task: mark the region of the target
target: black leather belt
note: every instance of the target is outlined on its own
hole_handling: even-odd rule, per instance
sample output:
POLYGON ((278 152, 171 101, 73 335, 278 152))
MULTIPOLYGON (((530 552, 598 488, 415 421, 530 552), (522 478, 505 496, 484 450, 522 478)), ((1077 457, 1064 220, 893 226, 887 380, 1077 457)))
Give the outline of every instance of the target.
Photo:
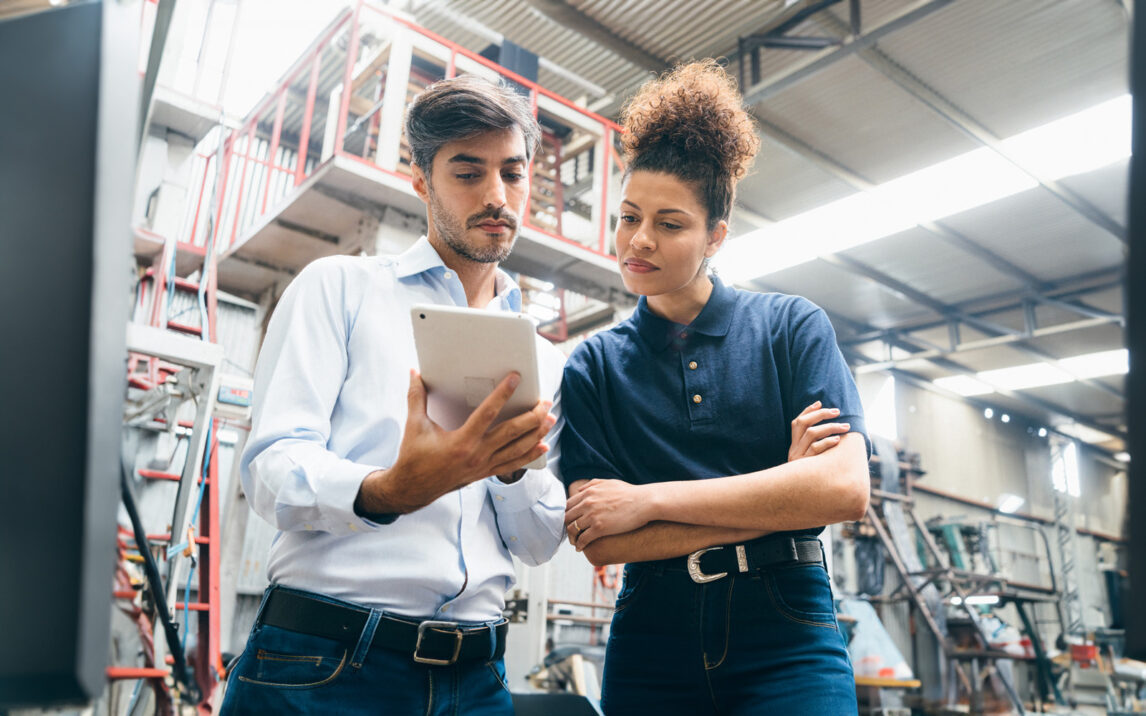
MULTIPOLYGON (((375 632, 372 647, 377 646, 410 654, 413 661, 427 665, 444 666, 480 660, 493 660, 503 657, 508 623, 504 619, 491 629, 485 626, 464 627, 455 622, 439 621, 412 621, 382 614, 375 632)), ((332 603, 306 596, 295 591, 275 588, 268 596, 259 618, 259 624, 338 641, 352 648, 357 644, 370 616, 370 610, 332 603)))
POLYGON ((685 569, 694 582, 702 584, 720 579, 731 573, 742 573, 776 566, 819 563, 823 561, 821 542, 817 539, 801 539, 769 536, 748 543, 716 546, 698 550, 684 557, 652 563, 667 569, 685 569))

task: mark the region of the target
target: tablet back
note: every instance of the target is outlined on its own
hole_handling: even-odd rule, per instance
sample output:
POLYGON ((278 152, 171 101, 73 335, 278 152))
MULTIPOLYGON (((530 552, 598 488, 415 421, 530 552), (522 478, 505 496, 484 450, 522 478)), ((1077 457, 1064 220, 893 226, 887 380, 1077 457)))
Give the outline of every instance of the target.
POLYGON ((427 411, 430 418, 446 430, 457 429, 510 371, 518 371, 522 382, 497 417, 495 423, 532 409, 540 398, 534 323, 522 314, 438 305, 415 305, 410 311, 420 372, 427 391, 427 411))

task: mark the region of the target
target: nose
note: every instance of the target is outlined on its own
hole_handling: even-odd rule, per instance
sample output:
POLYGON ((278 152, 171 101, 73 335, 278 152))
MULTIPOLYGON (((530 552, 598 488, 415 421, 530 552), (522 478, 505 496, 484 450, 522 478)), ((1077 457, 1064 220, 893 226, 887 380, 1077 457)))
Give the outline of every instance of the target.
POLYGON ((655 244, 651 239, 647 230, 643 223, 634 232, 629 242, 632 249, 636 251, 650 251, 655 249, 655 244))
POLYGON ((504 207, 507 204, 505 183, 500 174, 496 172, 491 172, 489 180, 486 185, 483 200, 484 206, 493 209, 504 207))

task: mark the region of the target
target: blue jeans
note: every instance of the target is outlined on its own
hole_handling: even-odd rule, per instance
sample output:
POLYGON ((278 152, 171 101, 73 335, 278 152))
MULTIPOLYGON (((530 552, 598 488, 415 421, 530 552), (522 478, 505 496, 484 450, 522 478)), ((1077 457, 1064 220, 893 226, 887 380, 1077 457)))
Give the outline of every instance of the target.
MULTIPOLYGON (((228 675, 227 689, 220 713, 224 716, 243 714, 335 714, 350 716, 361 714, 386 714, 418 716, 512 716, 513 709, 502 659, 482 660, 451 666, 431 666, 414 662, 411 654, 370 645, 379 612, 375 610, 353 649, 333 640, 256 623, 244 650, 228 675)), ((337 604, 362 607, 314 593, 304 593, 310 597, 337 604)))
POLYGON ((606 716, 691 716, 714 715, 840 716, 857 714, 854 677, 845 643, 836 622, 828 576, 823 564, 806 564, 737 573, 706 584, 695 584, 683 569, 666 568, 663 563, 637 563, 626 567, 624 585, 618 597, 604 664, 602 706, 606 716))

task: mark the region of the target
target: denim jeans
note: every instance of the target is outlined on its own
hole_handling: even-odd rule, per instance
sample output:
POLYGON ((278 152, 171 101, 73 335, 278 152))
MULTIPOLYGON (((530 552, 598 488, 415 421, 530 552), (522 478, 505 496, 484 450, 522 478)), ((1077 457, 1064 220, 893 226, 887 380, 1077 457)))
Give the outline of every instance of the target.
MULTIPOLYGON (((220 713, 224 716, 244 714, 338 714, 342 716, 381 714, 403 716, 512 716, 513 709, 502 659, 482 660, 451 666, 431 666, 414 662, 411 654, 370 645, 379 612, 375 610, 354 647, 329 639, 294 632, 256 622, 244 650, 228 675, 227 689, 220 713)), ((312 593, 305 595, 344 606, 349 603, 312 593)))
POLYGON ((602 707, 606 716, 691 716, 714 715, 840 716, 857 714, 854 677, 845 642, 836 622, 828 576, 823 564, 802 564, 734 574, 706 584, 695 584, 683 569, 668 569, 661 563, 628 565, 617 602, 604 664, 602 707))

